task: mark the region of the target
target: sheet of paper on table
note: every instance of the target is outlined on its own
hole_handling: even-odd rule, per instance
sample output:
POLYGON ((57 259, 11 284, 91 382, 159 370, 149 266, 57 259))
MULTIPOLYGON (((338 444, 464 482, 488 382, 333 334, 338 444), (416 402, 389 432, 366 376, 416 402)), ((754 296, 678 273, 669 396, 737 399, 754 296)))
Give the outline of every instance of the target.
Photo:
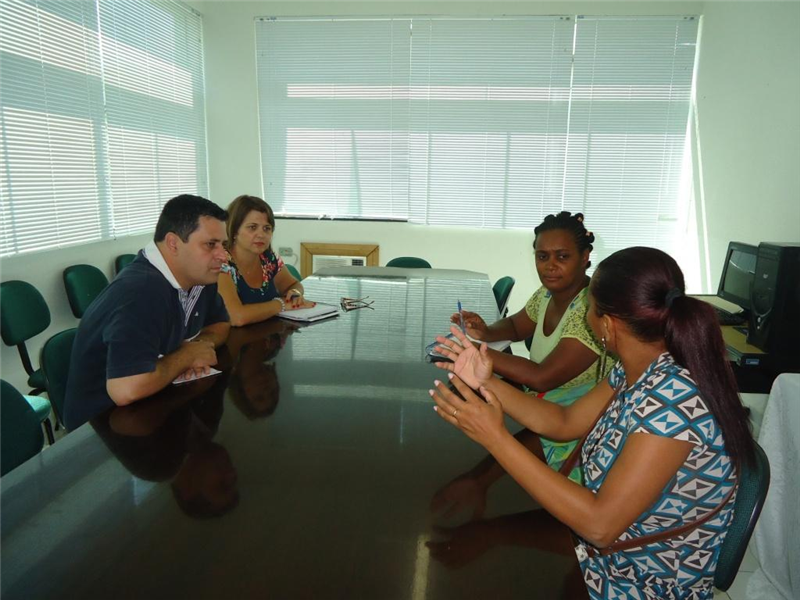
POLYGON ((221 371, 209 366, 209 371, 207 374, 195 375, 190 376, 187 378, 180 377, 175 379, 172 383, 174 385, 178 385, 201 379, 212 376, 217 375, 221 373, 221 371))

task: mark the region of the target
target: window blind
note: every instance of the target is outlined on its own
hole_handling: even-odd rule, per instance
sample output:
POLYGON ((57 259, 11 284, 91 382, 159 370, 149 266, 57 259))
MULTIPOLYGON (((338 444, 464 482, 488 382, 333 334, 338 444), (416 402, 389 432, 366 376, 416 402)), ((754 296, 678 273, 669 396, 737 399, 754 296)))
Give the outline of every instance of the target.
POLYGON ((565 170, 564 206, 586 213, 588 225, 600 236, 603 254, 634 245, 655 246, 675 255, 683 243, 689 196, 687 185, 686 144, 698 20, 691 18, 585 18, 577 19, 568 149, 565 170))
POLYGON ((457 224, 484 227, 524 226, 545 207, 560 201, 567 130, 574 19, 552 17, 536 19, 415 19, 412 64, 412 85, 421 92, 412 104, 410 157, 411 167, 410 221, 439 225, 457 224))
POLYGON ((153 228, 163 205, 170 198, 183 193, 207 195, 207 180, 201 19, 180 4, 142 2, 135 0, 100 0, 99 5, 100 27, 102 31, 110 196, 114 236, 143 232, 153 228))
POLYGON ((406 218, 408 208, 408 97, 410 38, 410 19, 345 20, 291 20, 261 19, 256 22, 257 59, 263 183, 265 196, 277 213, 312 216, 406 218))
POLYGON ((102 141, 103 108, 96 12, 92 2, 24 2, 5 0, 0 3, 0 166, 0 256, 99 239, 104 235, 107 213, 103 204, 102 169, 95 149, 102 141))
POLYGON ((207 193, 201 25, 201 17, 175 2, 3 0, 0 4, 0 176, 0 256, 81 243, 151 230, 164 202, 178 193, 207 193))
POLYGON ((563 16, 534 18, 421 18, 365 20, 261 19, 256 24, 264 193, 279 215, 400 218, 423 224, 531 229, 547 214, 565 210, 584 212, 603 252, 637 243, 669 249, 681 244, 688 199, 686 136, 697 32, 695 17, 612 17, 563 16))

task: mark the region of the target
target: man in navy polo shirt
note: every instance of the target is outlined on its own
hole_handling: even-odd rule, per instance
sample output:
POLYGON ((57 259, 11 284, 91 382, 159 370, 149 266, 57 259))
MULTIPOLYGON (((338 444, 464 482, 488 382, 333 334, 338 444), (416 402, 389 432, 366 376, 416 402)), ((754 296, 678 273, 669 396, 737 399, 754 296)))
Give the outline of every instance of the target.
POLYGON ((71 430, 115 405, 123 406, 152 395, 179 378, 189 378, 208 372, 210 366, 216 364, 216 348, 226 341, 229 330, 229 318, 217 290, 216 282, 226 255, 222 244, 226 240, 225 223, 228 214, 217 205, 199 196, 181 195, 170 200, 164 207, 157 224, 154 239, 98 296, 81 319, 72 352, 64 410, 65 425, 71 430))

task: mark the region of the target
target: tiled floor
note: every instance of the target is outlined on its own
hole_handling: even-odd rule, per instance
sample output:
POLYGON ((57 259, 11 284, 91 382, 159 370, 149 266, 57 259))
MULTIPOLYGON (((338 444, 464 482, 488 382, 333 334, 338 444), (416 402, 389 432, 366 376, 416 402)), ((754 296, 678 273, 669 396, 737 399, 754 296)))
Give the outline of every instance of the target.
POLYGON ((747 600, 747 595, 746 593, 748 580, 752 574, 759 566, 758 560, 749 547, 743 559, 743 560, 737 576, 730 588, 726 593, 715 589, 714 600, 747 600))

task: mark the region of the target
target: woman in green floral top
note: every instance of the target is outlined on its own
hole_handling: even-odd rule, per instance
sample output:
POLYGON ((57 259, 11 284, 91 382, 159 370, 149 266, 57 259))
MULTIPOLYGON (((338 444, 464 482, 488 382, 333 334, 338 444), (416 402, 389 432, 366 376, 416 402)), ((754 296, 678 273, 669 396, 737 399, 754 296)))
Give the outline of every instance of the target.
MULTIPOLYGON (((599 357, 604 352, 585 319, 588 308, 587 292, 590 279, 587 274, 594 235, 585 228, 581 212, 573 215, 566 211, 555 215, 548 215, 535 230, 534 248, 536 269, 542 285, 519 312, 489 325, 476 313, 463 311, 466 331, 472 338, 488 342, 502 340, 520 341, 532 337, 530 359, 490 350, 495 373, 523 385, 535 395, 562 405, 570 405, 583 395, 610 370, 610 363, 605 373, 600 373, 599 357)), ((504 473, 489 456, 469 472, 458 477, 439 491, 434 498, 434 508, 460 504, 470 499, 480 507, 485 500, 486 489, 504 473)), ((548 464, 557 471, 576 445, 576 441, 560 442, 539 437, 548 464)), ((535 445, 536 436, 526 429, 517 434, 517 439, 531 448, 535 445)), ((577 466, 569 476, 575 481, 581 483, 581 470, 577 466)), ((454 313, 452 321, 458 323, 459 315, 454 313)))

